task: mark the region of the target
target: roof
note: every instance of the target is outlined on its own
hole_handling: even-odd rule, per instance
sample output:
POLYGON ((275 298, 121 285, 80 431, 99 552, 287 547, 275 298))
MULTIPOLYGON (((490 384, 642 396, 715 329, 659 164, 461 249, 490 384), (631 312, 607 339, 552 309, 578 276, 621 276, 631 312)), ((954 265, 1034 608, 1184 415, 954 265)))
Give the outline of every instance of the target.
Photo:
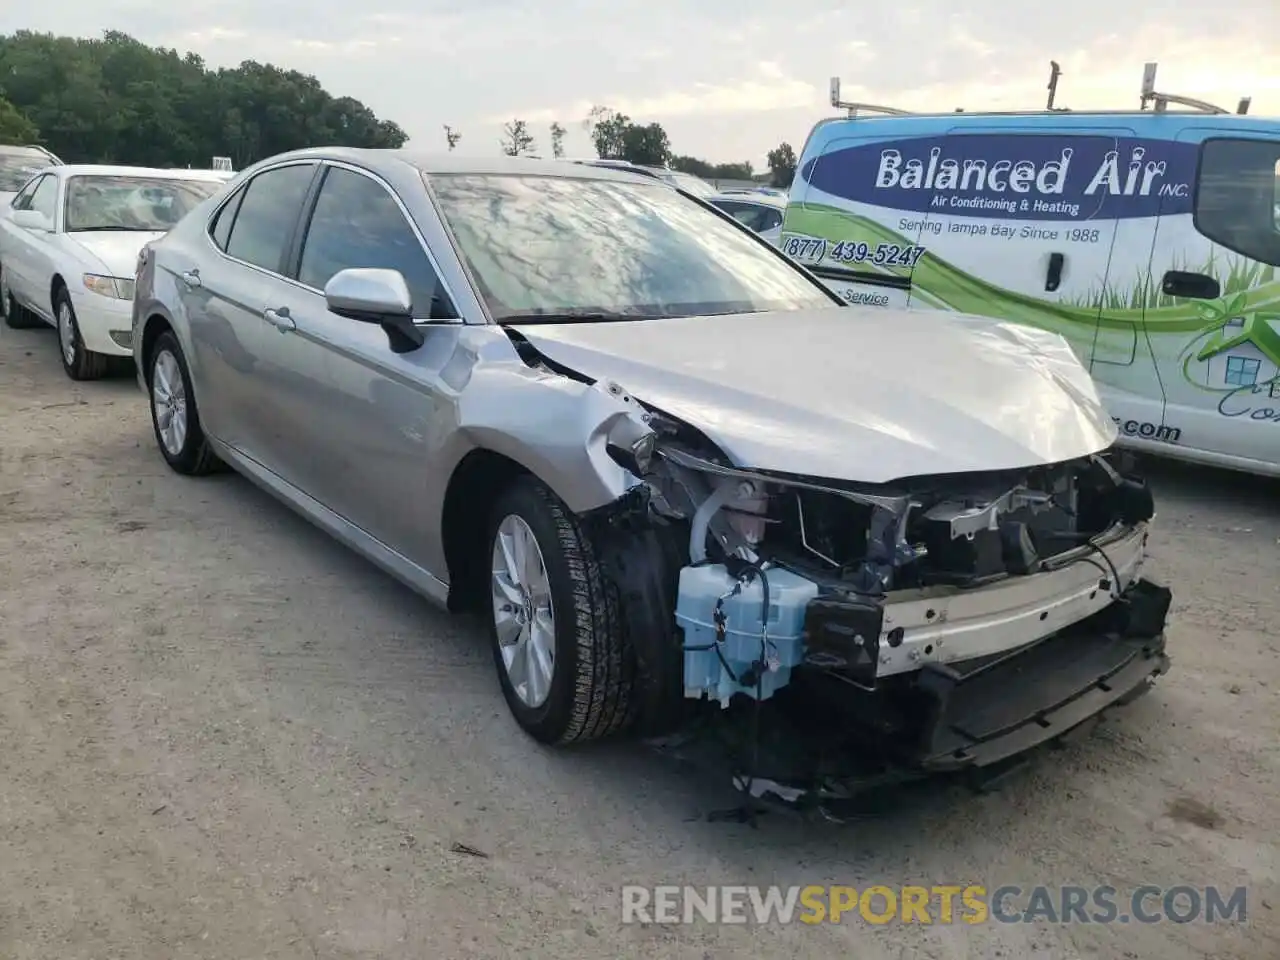
POLYGON ((377 172, 385 172, 400 164, 407 165, 427 175, 469 174, 478 175, 525 175, 651 183, 653 178, 619 167, 590 165, 571 161, 509 156, 487 157, 459 156, 449 153, 435 153, 410 149, 378 149, 335 147, 303 149, 267 158, 273 162, 288 159, 326 159, 349 162, 377 172))
POLYGON ((651 179, 655 179, 666 182, 664 173, 657 169, 635 164, 628 161, 605 158, 595 158, 597 159, 574 160, 570 162, 582 165, 615 169, 632 172, 651 179))
POLYGON ((767 206, 783 210, 787 206, 788 200, 786 196, 755 192, 743 191, 739 192, 721 193, 704 198, 707 202, 728 201, 757 204, 763 206, 767 206))
POLYGON ((80 175, 143 177, 158 179, 200 180, 221 182, 226 179, 225 175, 209 170, 171 169, 102 164, 70 164, 47 168, 51 171, 55 171, 66 177, 80 175))
POLYGON ((1049 123, 1056 123, 1073 118, 1130 118, 1140 122, 1154 118, 1196 122, 1209 122, 1212 126, 1224 121, 1228 126, 1267 132, 1272 131, 1280 117, 1261 115, 1245 115, 1234 113, 1207 113, 1203 110, 1187 109, 1170 109, 1158 111, 1136 108, 1113 109, 1081 109, 1065 108, 1050 110, 966 110, 907 112, 890 114, 863 112, 855 116, 841 115, 825 118, 818 123, 853 121, 860 123, 873 122, 887 124, 909 120, 928 119, 954 121, 959 124, 980 124, 985 120, 997 119, 1020 123, 1029 120, 1043 120, 1049 123))
POLYGON ((0 144, 0 154, 6 154, 12 156, 28 156, 38 158, 49 158, 54 157, 52 153, 44 148, 34 145, 0 144))
POLYGON ((1210 136, 1221 136, 1224 129, 1274 140, 1280 132, 1280 118, 1233 115, 1208 115, 1199 112, 1105 111, 1076 111, 1048 112, 1039 111, 1023 113, 973 112, 882 116, 832 117, 819 120, 812 129, 800 156, 807 158, 810 145, 822 130, 829 137, 849 135, 849 130, 859 130, 871 137, 937 136, 978 127, 974 134, 1023 136, 1057 130, 1084 136, 1104 118, 1132 131, 1128 136, 1172 138, 1190 129, 1199 133, 1194 142, 1210 136))
POLYGON ((711 185, 705 178, 687 171, 679 170, 668 167, 654 166, 642 166, 642 169, 650 171, 659 176, 666 177, 693 179, 711 185))

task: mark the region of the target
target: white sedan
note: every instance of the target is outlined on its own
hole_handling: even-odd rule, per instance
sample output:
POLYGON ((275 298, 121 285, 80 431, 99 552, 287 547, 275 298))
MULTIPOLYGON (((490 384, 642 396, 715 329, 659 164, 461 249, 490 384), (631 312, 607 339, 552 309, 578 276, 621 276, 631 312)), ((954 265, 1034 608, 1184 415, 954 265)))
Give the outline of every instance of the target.
POLYGON ((44 168, 21 189, 0 221, 0 308, 9 327, 18 328, 50 324, 59 331, 59 351, 66 374, 77 381, 103 376, 110 357, 132 356, 132 303, 136 262, 143 245, 165 233, 194 207, 223 188, 226 175, 214 171, 172 170, 96 165, 59 165, 44 168))

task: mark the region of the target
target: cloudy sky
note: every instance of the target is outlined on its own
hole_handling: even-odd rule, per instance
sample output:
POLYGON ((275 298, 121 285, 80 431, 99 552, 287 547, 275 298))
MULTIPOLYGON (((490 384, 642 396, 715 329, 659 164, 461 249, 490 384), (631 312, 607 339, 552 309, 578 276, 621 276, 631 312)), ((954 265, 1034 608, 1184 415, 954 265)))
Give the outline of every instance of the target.
POLYGON ((195 51, 215 66, 256 59, 315 74, 332 93, 352 95, 406 129, 416 146, 444 148, 444 123, 462 131, 461 151, 495 154, 503 121, 526 118, 546 151, 546 127, 556 119, 568 129, 567 150, 572 156, 590 153, 582 121, 592 104, 603 104, 665 127, 677 152, 723 162, 749 159, 763 169, 765 153, 784 139, 799 149, 812 123, 832 112, 827 105, 829 77, 842 77, 844 97, 916 109, 1042 108, 1050 58, 1063 67, 1058 104, 1080 108, 1135 106, 1144 60, 1160 61, 1158 88, 1234 106, 1241 95, 1253 95, 1253 113, 1280 114, 1280 2, 1274 0, 1182 0, 1035 2, 1024 0, 898 0, 883 7, 819 0, 796 5, 761 0, 362 0, 45 0, 0 4, 0 32, 24 29, 91 35, 113 27, 146 42, 195 51))

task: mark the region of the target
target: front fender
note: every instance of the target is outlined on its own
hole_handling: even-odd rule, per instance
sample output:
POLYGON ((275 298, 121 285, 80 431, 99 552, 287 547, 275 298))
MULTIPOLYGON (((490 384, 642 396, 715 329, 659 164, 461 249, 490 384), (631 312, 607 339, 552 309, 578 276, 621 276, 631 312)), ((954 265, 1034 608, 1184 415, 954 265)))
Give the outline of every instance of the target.
POLYGON ((511 459, 542 480, 574 513, 585 513, 620 498, 640 480, 614 462, 606 452, 607 438, 620 419, 642 417, 641 407, 622 388, 606 383, 587 384, 556 374, 524 369, 518 375, 506 365, 479 370, 465 392, 460 408, 459 429, 469 449, 486 449, 511 459))

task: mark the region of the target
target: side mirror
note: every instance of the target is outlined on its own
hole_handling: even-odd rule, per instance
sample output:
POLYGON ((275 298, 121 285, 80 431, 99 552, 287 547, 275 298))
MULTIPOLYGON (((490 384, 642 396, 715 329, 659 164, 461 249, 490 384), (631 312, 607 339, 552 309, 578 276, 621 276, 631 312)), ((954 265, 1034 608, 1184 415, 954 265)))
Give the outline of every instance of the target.
POLYGON ((25 209, 21 210, 13 210, 10 217, 15 226, 25 229, 43 232, 53 232, 53 225, 49 218, 39 211, 25 209))
POLYGON ((348 268, 335 273, 325 285, 324 294, 329 311, 339 316, 366 323, 379 324, 386 332, 393 352, 406 353, 418 348, 425 342, 424 332, 413 322, 411 295, 400 271, 380 268, 348 268))

